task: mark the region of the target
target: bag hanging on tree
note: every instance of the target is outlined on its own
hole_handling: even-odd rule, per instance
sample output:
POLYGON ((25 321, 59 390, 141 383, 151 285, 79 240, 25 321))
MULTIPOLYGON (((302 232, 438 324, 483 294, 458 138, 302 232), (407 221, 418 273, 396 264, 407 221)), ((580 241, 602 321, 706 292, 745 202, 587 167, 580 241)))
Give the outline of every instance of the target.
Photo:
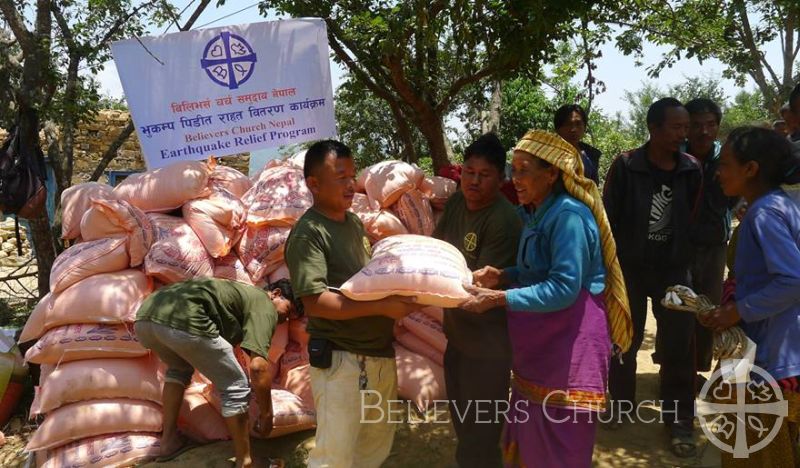
MULTIPOLYGON (((45 186, 46 176, 46 171, 43 154, 38 145, 32 153, 24 152, 22 148, 22 135, 19 127, 14 127, 5 141, 0 148, 0 211, 6 214, 14 214, 23 218, 34 218, 40 215, 45 208, 47 191, 45 186)), ((38 142, 38 137, 33 136, 38 142)))

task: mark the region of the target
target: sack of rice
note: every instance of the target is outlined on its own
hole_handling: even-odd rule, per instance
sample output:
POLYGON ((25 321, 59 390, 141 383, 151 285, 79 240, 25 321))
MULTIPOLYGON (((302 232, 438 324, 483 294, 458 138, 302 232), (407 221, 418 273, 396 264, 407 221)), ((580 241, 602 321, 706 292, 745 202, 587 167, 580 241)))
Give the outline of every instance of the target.
POLYGON ((382 240, 374 245, 372 258, 368 264, 341 286, 342 293, 353 300, 366 301, 381 299, 392 295, 415 296, 419 304, 443 307, 455 307, 470 297, 463 287, 472 283, 472 275, 461 252, 448 243, 440 240, 423 236, 407 234, 394 236, 382 240))

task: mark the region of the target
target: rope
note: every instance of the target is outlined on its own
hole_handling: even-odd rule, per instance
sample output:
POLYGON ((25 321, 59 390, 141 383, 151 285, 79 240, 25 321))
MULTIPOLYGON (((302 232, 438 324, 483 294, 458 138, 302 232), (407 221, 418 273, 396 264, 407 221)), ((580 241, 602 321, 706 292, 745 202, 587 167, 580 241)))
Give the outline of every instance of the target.
MULTIPOLYGON (((661 305, 668 309, 694 313, 701 317, 707 315, 717 308, 705 295, 697 295, 691 288, 681 285, 677 285, 667 288, 665 296, 661 301, 661 305)), ((747 345, 747 339, 745 333, 738 325, 719 332, 713 332, 713 354, 715 359, 742 359, 747 345)))

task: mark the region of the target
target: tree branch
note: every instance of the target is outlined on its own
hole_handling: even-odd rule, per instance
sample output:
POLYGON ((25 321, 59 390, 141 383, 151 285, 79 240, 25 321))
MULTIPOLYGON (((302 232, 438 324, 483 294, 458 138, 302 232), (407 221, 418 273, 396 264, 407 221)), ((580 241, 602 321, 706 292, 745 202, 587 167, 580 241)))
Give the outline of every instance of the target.
POLYGON ((104 47, 130 19, 138 14, 143 9, 149 8, 162 0, 151 0, 151 1, 140 5, 132 10, 132 11, 123 17, 117 19, 101 40, 94 44, 93 50, 98 50, 104 47))
POLYGON ((66 19, 63 15, 63 13, 55 3, 50 3, 51 11, 62 34, 66 43, 68 51, 73 53, 78 51, 78 44, 75 42, 74 37, 66 19))
POLYGON ((129 118, 127 124, 116 138, 103 154, 97 166, 91 175, 89 181, 97 181, 103 174, 109 163, 115 159, 119 149, 127 140, 133 132, 134 126, 132 119, 129 118))
POLYGON ((187 31, 191 29, 196 21, 206 8, 209 4, 211 0, 202 0, 200 4, 196 8, 192 14, 183 27, 178 26, 181 31, 187 31))
POLYGON ((437 114, 445 111, 454 97, 467 85, 474 83, 502 70, 502 67, 494 67, 490 66, 480 70, 474 74, 460 78, 453 83, 449 88, 447 92, 441 101, 436 107, 437 114))
POLYGON ((395 97, 390 94, 386 88, 379 86, 365 70, 360 67, 358 63, 347 53, 342 45, 336 37, 331 36, 329 42, 331 47, 336 55, 357 77, 361 81, 372 91, 378 96, 389 102, 395 100, 395 97))
POLYGON ((36 47, 36 42, 33 33, 26 28, 24 20, 17 10, 14 0, 0 0, 0 10, 19 44, 23 52, 27 55, 34 54, 36 47))

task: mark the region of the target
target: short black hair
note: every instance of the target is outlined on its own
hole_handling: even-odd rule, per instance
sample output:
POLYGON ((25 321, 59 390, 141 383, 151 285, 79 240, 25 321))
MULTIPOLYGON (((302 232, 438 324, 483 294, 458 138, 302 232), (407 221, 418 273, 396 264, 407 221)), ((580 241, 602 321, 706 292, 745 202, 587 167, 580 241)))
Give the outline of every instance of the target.
POLYGON ((303 170, 305 179, 310 177, 315 169, 324 164, 327 155, 331 153, 335 154, 337 158, 352 158, 352 152, 348 146, 336 140, 322 140, 311 145, 306 152, 303 170))
POLYGON ((705 98, 695 98, 686 103, 684 107, 690 115, 705 113, 709 113, 714 114, 717 124, 721 124, 722 114, 721 108, 712 100, 705 98))
POLYGON ((489 163, 497 168, 499 173, 504 177, 506 164, 506 150, 498 137, 495 133, 490 132, 480 136, 464 150, 464 162, 473 157, 479 157, 484 159, 489 163))
POLYGON ((677 99, 670 97, 663 98, 656 101, 649 106, 646 118, 646 122, 648 126, 655 125, 659 127, 663 125, 666 119, 667 110, 671 108, 682 108, 683 104, 677 99))
POLYGON ((557 109, 554 115, 554 128, 557 129, 561 127, 568 122, 573 112, 576 112, 580 115, 584 125, 588 125, 588 118, 585 110, 579 104, 565 104, 557 109))
POLYGON ((302 301, 295 297, 293 291, 290 280, 285 277, 267 285, 267 291, 272 291, 278 288, 281 292, 281 295, 288 300, 294 305, 297 317, 302 317, 304 314, 304 307, 302 301))
POLYGON ((796 114, 800 114, 800 83, 797 83, 793 89, 790 95, 789 100, 789 105, 792 112, 796 114))
POLYGON ((793 152, 792 145, 787 139, 771 129, 752 126, 735 128, 728 137, 726 144, 730 146, 735 158, 741 163, 752 161, 759 163, 759 176, 768 188, 773 188, 789 181, 797 169, 799 161, 797 153, 793 152))

